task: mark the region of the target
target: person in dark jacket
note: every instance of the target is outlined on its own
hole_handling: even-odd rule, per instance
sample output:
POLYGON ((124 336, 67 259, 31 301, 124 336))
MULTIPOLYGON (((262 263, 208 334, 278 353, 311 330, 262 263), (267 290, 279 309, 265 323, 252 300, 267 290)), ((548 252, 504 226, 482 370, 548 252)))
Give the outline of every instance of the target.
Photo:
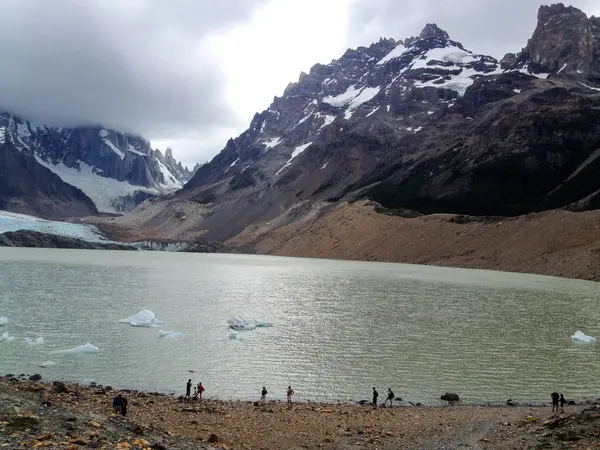
POLYGON ((113 412, 116 414, 121 414, 121 409, 122 405, 121 400, 122 402, 122 396, 123 395, 119 394, 113 398, 113 404, 112 402, 113 412))
POLYGON ((189 379, 186 385, 186 393, 185 398, 186 396, 186 400, 190 400, 191 392, 192 383, 191 379, 189 379))
POLYGON ((394 394, 390 387, 389 389, 388 387, 388 394, 386 399, 384 403, 384 406, 386 406, 388 401, 389 401, 390 405, 391 408, 393 405, 394 394))
POLYGON ((264 404, 265 404, 266 400, 267 391, 265 387, 263 385, 261 392, 261 403, 264 404))
POLYGON ((374 407, 377 407, 378 392, 374 386, 373 389, 373 394, 372 403, 374 407))
MULTIPOLYGON (((567 402, 563 394, 560 394, 559 402, 560 404, 561 409, 561 413, 564 413, 564 406, 567 402)), ((558 406, 557 409, 558 411, 558 406)))
POLYGON ((557 392, 553 392, 551 395, 552 403, 552 412, 556 411, 557 412, 558 412, 559 402, 559 395, 557 392))
POLYGON ((121 412, 122 416, 126 416, 127 412, 128 401, 126 397, 121 397, 121 412))

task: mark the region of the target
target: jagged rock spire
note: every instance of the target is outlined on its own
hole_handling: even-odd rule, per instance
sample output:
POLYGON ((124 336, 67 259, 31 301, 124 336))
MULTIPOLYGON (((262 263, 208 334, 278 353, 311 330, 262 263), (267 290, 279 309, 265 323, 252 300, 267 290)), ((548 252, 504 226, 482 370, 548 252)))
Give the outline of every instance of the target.
POLYGON ((434 23, 429 23, 425 25, 425 26, 419 36, 419 39, 425 39, 435 37, 443 39, 451 39, 448 33, 440 28, 434 23))

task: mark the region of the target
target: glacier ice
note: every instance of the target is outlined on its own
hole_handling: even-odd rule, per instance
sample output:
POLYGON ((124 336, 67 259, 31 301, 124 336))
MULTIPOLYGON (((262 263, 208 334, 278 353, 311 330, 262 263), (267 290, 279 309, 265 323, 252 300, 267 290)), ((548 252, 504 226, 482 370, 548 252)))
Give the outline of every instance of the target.
POLYGON ((227 320, 229 328, 233 330, 240 331, 249 331, 257 328, 268 327, 274 326, 271 322, 258 321, 254 319, 235 318, 231 318, 227 320))
POLYGON ((95 346, 90 343, 85 343, 87 344, 77 346, 77 347, 72 348, 58 351, 58 353, 69 354, 84 354, 97 353, 100 351, 98 347, 95 346))
POLYGON ((128 324, 135 327, 151 327, 159 325, 164 323, 156 318, 154 313, 149 310, 142 310, 131 316, 127 318, 119 320, 120 323, 128 324))
POLYGON ((9 336, 9 334, 10 333, 6 332, 1 335, 0 336, 0 342, 9 342, 13 340, 14 338, 13 336, 9 336))
POLYGON ((0 317, 0 326, 4 326, 5 325, 9 323, 7 322, 9 322, 7 317, 0 317))
POLYGON ((44 340, 43 337, 38 337, 37 339, 33 339, 28 337, 24 338, 25 342, 31 346, 35 346, 39 345, 44 344, 44 340))
POLYGON ((583 332, 579 330, 577 330, 570 338, 574 341, 588 343, 592 343, 596 342, 596 338, 587 335, 583 332))

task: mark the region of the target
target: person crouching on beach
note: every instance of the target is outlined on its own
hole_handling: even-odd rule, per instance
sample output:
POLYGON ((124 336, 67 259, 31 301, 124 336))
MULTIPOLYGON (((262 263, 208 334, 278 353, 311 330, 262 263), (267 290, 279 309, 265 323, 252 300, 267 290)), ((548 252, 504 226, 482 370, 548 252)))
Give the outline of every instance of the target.
POLYGON ((198 393, 197 388, 195 385, 194 387, 192 400, 194 401, 198 401, 198 393))
POLYGON ((123 395, 119 394, 113 398, 113 404, 112 402, 113 412, 118 415, 121 414, 122 410, 121 409, 121 404, 122 396, 123 395))
POLYGON ((288 386, 287 393, 287 402, 288 406, 291 406, 292 404, 292 396, 293 396, 295 392, 294 391, 291 387, 292 386, 288 386))
POLYGON ((266 399, 267 391, 265 387, 263 385, 261 392, 261 403, 264 404, 266 403, 266 399))

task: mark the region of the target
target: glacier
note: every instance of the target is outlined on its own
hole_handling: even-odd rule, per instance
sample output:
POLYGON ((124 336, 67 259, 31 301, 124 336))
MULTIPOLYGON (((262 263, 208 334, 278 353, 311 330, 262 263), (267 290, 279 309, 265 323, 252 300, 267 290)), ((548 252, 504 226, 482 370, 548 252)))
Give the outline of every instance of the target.
POLYGON ((587 335, 583 332, 579 330, 577 330, 571 337, 572 340, 577 342, 590 343, 594 343, 596 342, 596 338, 587 335))
MULTIPOLYGON (((0 210, 0 234, 2 233, 23 230, 35 231, 80 239, 91 242, 110 242, 101 235, 97 228, 91 225, 46 220, 33 216, 21 214, 0 210)), ((7 318, 0 318, 0 325, 2 325, 2 320, 7 318)))
POLYGON ((154 313, 149 310, 142 310, 129 317, 124 319, 120 319, 119 322, 130 325, 136 327, 153 327, 164 323, 156 318, 154 313))
POLYGON ((85 343, 87 344, 77 346, 73 348, 62 350, 57 351, 57 353, 68 354, 88 354, 97 353, 100 351, 98 347, 95 346, 90 343, 85 343))

